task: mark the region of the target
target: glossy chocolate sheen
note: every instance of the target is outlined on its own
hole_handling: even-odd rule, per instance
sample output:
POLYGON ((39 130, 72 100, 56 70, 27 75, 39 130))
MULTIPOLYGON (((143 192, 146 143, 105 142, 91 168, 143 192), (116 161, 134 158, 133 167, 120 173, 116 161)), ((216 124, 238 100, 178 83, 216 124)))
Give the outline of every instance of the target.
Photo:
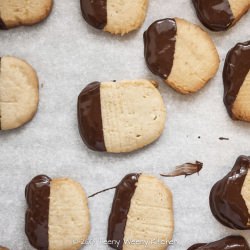
POLYGON ((106 26, 107 22, 107 1, 105 0, 80 0, 81 6, 82 14, 87 23, 94 27, 98 29, 102 29, 106 26))
POLYGON ((8 28, 7 27, 1 18, 0 16, 0 30, 7 30, 8 28))
POLYGON ((250 250, 249 246, 246 240, 241 236, 230 236, 217 241, 212 243, 206 244, 205 243, 199 244, 194 245, 187 249, 190 250, 250 250))
POLYGON ((27 185, 25 191, 25 195, 28 207, 26 211, 25 224, 25 231, 31 245, 35 248, 39 250, 48 250, 48 244, 49 246, 48 237, 48 227, 49 207, 50 183, 51 179, 44 175, 40 175, 34 178, 33 178, 31 182, 27 185))
POLYGON ((224 225, 231 228, 236 229, 245 230, 250 229, 250 215, 245 201, 241 194, 242 187, 244 183, 245 179, 250 167, 250 157, 240 156, 237 160, 231 172, 227 175, 221 180, 216 183, 213 187, 210 193, 210 207, 212 212, 216 219, 224 225))
POLYGON ((129 212, 131 200, 133 196, 136 189, 136 185, 140 176, 140 174, 130 174, 126 176, 125 176, 118 186, 117 185, 116 191, 113 202, 111 213, 109 217, 108 232, 107 240, 110 241, 115 241, 120 243, 119 246, 115 244, 110 244, 109 246, 115 249, 122 250, 123 247, 124 233, 126 225, 128 212, 129 212))
POLYGON ((224 91, 224 103, 230 116, 234 119, 235 118, 232 112, 233 105, 236 99, 242 85, 250 69, 250 41, 243 43, 238 43, 235 47, 231 49, 227 55, 225 62, 223 73, 224 91))
POLYGON ((151 72, 159 76, 165 80, 170 74, 172 69, 174 58, 176 39, 177 27, 175 19, 163 19, 155 22, 149 27, 147 31, 144 32, 144 54, 147 65, 151 72))
POLYGON ((192 0, 196 10, 197 14, 198 17, 203 24, 205 26, 209 29, 215 31, 221 31, 226 30, 230 27, 231 27, 235 19, 233 14, 229 3, 228 0, 192 0))
POLYGON ((80 94, 78 98, 78 121, 79 131, 84 142, 90 149, 97 151, 106 151, 104 139, 101 110, 100 89, 100 82, 93 82, 86 87, 80 94))

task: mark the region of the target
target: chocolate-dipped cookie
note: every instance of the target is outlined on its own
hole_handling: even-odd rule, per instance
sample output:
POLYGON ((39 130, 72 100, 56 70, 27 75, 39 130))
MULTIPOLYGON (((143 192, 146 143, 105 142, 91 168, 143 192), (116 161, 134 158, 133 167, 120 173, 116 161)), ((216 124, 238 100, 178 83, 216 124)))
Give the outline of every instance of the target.
POLYGON ((205 26, 209 29, 213 31, 223 31, 228 29, 234 25, 248 10, 250 7, 250 0, 192 0, 197 13, 198 17, 203 24, 205 26))
POLYGON ((249 101, 250 95, 250 41, 248 41, 243 43, 239 43, 229 51, 226 58, 223 72, 224 92, 224 102, 228 112, 232 119, 246 121, 250 122, 250 105, 249 101))
POLYGON ((60 250, 64 249, 71 250, 76 250, 81 248, 82 244, 88 237, 90 229, 90 222, 89 213, 86 194, 80 184, 70 179, 63 178, 57 179, 51 179, 47 176, 43 175, 39 175, 32 179, 30 183, 26 187, 25 194, 28 207, 26 212, 25 225, 25 231, 30 243, 35 249, 42 250, 60 250))
POLYGON ((198 26, 179 18, 171 19, 168 18, 154 22, 144 33, 144 52, 146 63, 151 72, 161 77, 168 84, 180 93, 186 94, 195 92, 202 88, 216 73, 218 69, 220 60, 215 46, 209 35, 198 26))
POLYGON ((39 84, 37 75, 34 69, 26 62, 20 59, 13 57, 5 56, 0 59, 0 130, 8 130, 17 128, 23 125, 32 119, 37 111, 39 99, 39 84))
POLYGON ((215 242, 209 243, 208 244, 206 243, 196 244, 187 249, 189 250, 212 250, 210 249, 217 250, 250 250, 249 246, 246 240, 241 236, 229 236, 215 242))
POLYGON ((23 25, 32 25, 40 22, 47 18, 50 13, 52 9, 53 4, 53 0, 34 0, 30 1, 24 0, 1 0, 0 3, 0 29, 6 30, 7 29, 12 28, 23 25))
POLYGON ((119 34, 123 35, 129 32, 137 29, 141 26, 144 21, 146 15, 148 4, 148 0, 136 0, 138 1, 130 0, 119 0, 121 1, 113 0, 80 0, 81 8, 83 16, 87 23, 96 28, 109 32, 113 34, 119 34))
POLYGON ((95 82, 88 85, 80 94, 78 98, 78 119, 79 129, 82 139, 89 148, 96 151, 104 151, 113 153, 130 152, 143 147, 153 142, 160 136, 163 131, 166 117, 165 107, 161 96, 158 90, 152 82, 147 80, 136 80, 132 81, 108 82, 95 82))
POLYGON ((125 176, 116 189, 111 212, 109 219, 107 240, 112 248, 120 250, 126 250, 145 249, 143 242, 148 241, 147 249, 161 250, 166 249, 168 242, 172 239, 174 227, 173 211, 172 198, 172 194, 168 187, 165 186, 163 182, 154 177, 143 174, 130 174, 125 176), (132 244, 133 240, 139 242, 138 244, 132 244))
POLYGON ((237 160, 231 172, 228 174, 214 185, 210 193, 210 207, 213 214, 218 221, 224 225, 233 229, 248 230, 250 229, 250 164, 250 157, 240 156, 237 160))

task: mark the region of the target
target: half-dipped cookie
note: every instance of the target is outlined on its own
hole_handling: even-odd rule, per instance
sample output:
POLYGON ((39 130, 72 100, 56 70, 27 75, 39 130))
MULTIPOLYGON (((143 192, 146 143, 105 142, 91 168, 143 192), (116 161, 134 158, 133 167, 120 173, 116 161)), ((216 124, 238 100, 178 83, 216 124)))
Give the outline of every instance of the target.
POLYGON ((248 230, 250 229, 250 157, 240 156, 237 160, 231 172, 225 176, 222 180, 218 181, 213 187, 210 193, 210 207, 213 214, 218 221, 224 225, 233 229, 248 230))
POLYGON ((224 92, 224 102, 228 112, 232 119, 246 121, 250 122, 250 104, 249 100, 250 96, 250 41, 248 41, 243 43, 239 43, 229 51, 226 58, 223 72, 224 92))
POLYGON ((144 21, 146 15, 148 4, 148 0, 136 0, 138 1, 130 0, 119 0, 121 1, 113 0, 80 0, 82 13, 84 18, 87 23, 96 28, 109 32, 113 34, 119 34, 123 35, 129 32, 137 29, 141 26, 144 21))
POLYGON ((249 246, 247 242, 244 237, 240 236, 229 236, 215 242, 209 243, 204 243, 196 244, 187 249, 190 250, 212 250, 210 249, 217 250, 250 250, 249 246))
POLYGON ((78 98, 78 121, 80 134, 85 144, 91 149, 97 151, 104 151, 114 153, 130 152, 143 147, 153 142, 160 136, 163 131, 166 117, 166 112, 162 97, 153 82, 146 80, 136 80, 132 81, 108 82, 93 82, 83 89, 78 98))
POLYGON ((30 243, 35 249, 42 250, 75 250, 80 249, 83 243, 88 237, 90 229, 90 218, 86 194, 80 184, 70 179, 63 178, 57 179, 51 179, 47 176, 43 175, 39 175, 32 179, 30 183, 26 187, 25 194, 28 207, 26 212, 25 225, 25 231, 30 243))
POLYGON ((20 127, 32 119, 37 111, 39 99, 39 84, 37 75, 34 69, 26 62, 20 59, 14 57, 7 56, 0 58, 0 130, 8 130, 20 127))
POLYGON ((109 219, 107 240, 112 248, 120 250, 128 250, 145 249, 145 244, 142 243, 148 242, 147 249, 161 250, 165 250, 169 243, 172 239, 174 227, 173 211, 172 198, 172 194, 168 187, 162 182, 156 178, 145 174, 129 174, 123 178, 119 185, 117 186, 109 219))
POLYGON ((180 93, 186 94, 195 92, 202 88, 216 73, 218 69, 220 60, 215 46, 209 35, 198 26, 179 18, 171 19, 167 18, 155 22, 144 32, 144 52, 146 63, 151 72, 161 77, 168 84, 180 93))
POLYGON ((32 25, 40 22, 46 18, 47 18, 51 11, 53 3, 53 0, 34 0, 30 1, 24 0, 1 0, 0 3, 0 29, 7 29, 12 28, 23 25, 32 25))
POLYGON ((250 0, 192 0, 197 13, 198 17, 203 24, 205 26, 209 29, 213 31, 223 31, 228 29, 234 25, 248 10, 250 7, 250 0))

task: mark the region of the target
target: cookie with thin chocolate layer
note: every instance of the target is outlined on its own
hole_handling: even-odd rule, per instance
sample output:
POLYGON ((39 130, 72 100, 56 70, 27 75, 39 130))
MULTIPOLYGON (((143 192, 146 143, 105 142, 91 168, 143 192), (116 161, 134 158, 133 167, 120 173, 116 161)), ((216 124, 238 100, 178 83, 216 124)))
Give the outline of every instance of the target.
POLYGON ((104 151, 112 153, 121 153, 130 152, 141 148, 157 140, 163 131, 165 125, 166 115, 165 107, 161 96, 154 82, 146 80, 132 80, 130 81, 104 82, 95 82, 88 85, 80 94, 78 98, 78 121, 80 134, 85 144, 91 149, 97 151, 104 151))
POLYGON ((119 0, 121 1, 113 0, 94 0, 96 1, 88 0, 80 0, 82 13, 84 18, 87 23, 96 28, 109 32, 113 34, 119 34, 123 35, 137 29, 141 26, 144 21, 146 15, 148 4, 148 0, 136 0, 138 1, 130 0, 119 0))
POLYGON ((0 1, 0 29, 6 29, 13 28, 18 26, 27 25, 32 25, 40 22, 47 18, 51 11, 53 4, 53 0, 34 0, 30 1, 22 0, 7 0, 9 1, 2 0, 4 1, 0 1))
POLYGON ((217 50, 209 34, 207 33, 198 26, 191 23, 183 19, 176 18, 172 19, 168 18, 154 22, 144 33, 144 52, 146 63, 151 72, 159 76, 168 84, 178 92, 185 94, 196 92, 206 85, 209 80, 214 77, 218 69, 220 60, 217 50))
POLYGON ((111 211, 109 218, 107 239, 111 248, 122 250, 140 250, 145 249, 145 242, 149 242, 146 248, 154 250, 165 250, 172 239, 173 235, 174 226, 173 209, 172 194, 169 188, 161 181, 155 177, 144 174, 137 174, 136 173, 125 176, 117 187, 115 194, 111 211), (132 242, 138 242, 135 244, 132 242))
POLYGON ((240 156, 236 161, 234 166, 232 170, 222 179, 215 184, 212 189, 210 193, 210 207, 213 214, 217 220, 225 226, 235 229, 244 230, 250 230, 250 157, 244 156, 240 156))
POLYGON ((39 84, 37 75, 34 69, 28 63, 23 60, 14 57, 6 56, 1 58, 0 59, 0 130, 8 130, 17 128, 23 125, 32 119, 37 111, 39 99, 39 84))
POLYGON ((213 31, 222 31, 226 30, 230 28, 249 10, 250 6, 250 1, 248 0, 196 0, 192 0, 198 17, 203 24, 205 26, 209 29, 213 31))
POLYGON ((76 250, 80 249, 83 243, 88 237, 90 230, 90 218, 87 197, 83 189, 80 184, 70 179, 64 178, 52 179, 44 175, 39 175, 32 179, 30 183, 26 187, 25 194, 28 207, 26 211, 25 224, 25 231, 30 243, 35 249, 41 250, 60 250, 64 249, 71 250, 76 250))

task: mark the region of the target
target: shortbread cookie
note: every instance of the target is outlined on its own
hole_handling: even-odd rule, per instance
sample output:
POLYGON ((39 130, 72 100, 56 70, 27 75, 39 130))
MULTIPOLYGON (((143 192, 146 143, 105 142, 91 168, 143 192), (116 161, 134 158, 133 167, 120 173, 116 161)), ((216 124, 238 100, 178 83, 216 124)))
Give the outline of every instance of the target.
POLYGON ((216 219, 224 225, 231 228, 243 230, 250 229, 250 157, 240 156, 237 160, 231 172, 227 175, 221 180, 216 183, 213 187, 210 194, 210 207, 212 212, 216 219))
POLYGON ((39 87, 38 78, 36 73, 34 69, 26 62, 20 59, 13 57, 6 56, 1 58, 0 59, 0 130, 7 130, 17 128, 23 125, 32 119, 36 112, 38 107, 39 95, 39 87))
POLYGON ((228 29, 234 25, 248 10, 250 7, 250 0, 192 0, 196 10, 198 17, 203 24, 205 26, 209 29, 213 31, 223 31, 228 29))
POLYGON ((187 249, 189 250, 207 250, 211 249, 216 250, 250 250, 249 246, 247 242, 244 237, 240 236, 229 236, 227 237, 222 239, 218 241, 207 244, 205 243, 196 244, 187 249))
POLYGON ((129 32, 137 29, 141 26, 144 21, 146 15, 148 4, 148 0, 139 0, 135 1, 133 0, 97 0, 93 1, 91 0, 80 0, 82 13, 84 18, 88 24, 96 28, 109 32, 113 34, 119 34, 123 35, 129 32))
POLYGON ((115 153, 130 152, 146 146, 156 140, 161 134, 164 128, 166 113, 162 98, 158 90, 151 81, 145 80, 135 80, 133 81, 107 82, 95 82, 88 85, 80 94, 78 98, 78 117, 79 129, 82 139, 89 148, 96 151, 105 151, 115 153))
POLYGON ((80 184, 70 179, 63 178, 59 179, 51 179, 44 175, 40 175, 32 179, 32 180, 26 187, 25 194, 28 206, 26 213, 26 218, 25 231, 30 243, 35 249, 42 250, 75 250, 80 249, 82 245, 88 237, 90 230, 90 218, 87 199, 85 192, 80 184))
POLYGON ((172 87, 179 92, 186 94, 198 91, 200 89, 216 74, 219 66, 219 57, 215 46, 209 35, 198 26, 178 18, 173 19, 167 19, 159 20, 153 23, 144 34, 145 59, 148 67, 153 73, 161 77, 172 87))
POLYGON ((154 177, 143 174, 129 174, 123 179, 117 187, 109 220, 108 229, 108 234, 107 238, 112 248, 120 250, 140 250, 144 249, 165 250, 169 243, 172 239, 174 227, 172 194, 168 187, 165 186, 163 182, 154 177), (145 246, 145 242, 149 242, 147 246, 145 246), (136 241, 138 243, 132 243, 136 241))
POLYGON ((224 102, 229 114, 233 119, 246 121, 250 122, 250 41, 243 43, 239 43, 233 48, 229 52, 226 58, 224 68, 223 74, 224 88, 224 102))
POLYGON ((2 246, 0 246, 0 250, 9 250, 9 249, 2 246))
POLYGON ((53 2, 53 0, 34 0, 30 1, 24 0, 1 0, 0 3, 0 29, 7 29, 12 28, 23 25, 32 25, 42 21, 43 20, 50 14, 52 8, 53 2))

